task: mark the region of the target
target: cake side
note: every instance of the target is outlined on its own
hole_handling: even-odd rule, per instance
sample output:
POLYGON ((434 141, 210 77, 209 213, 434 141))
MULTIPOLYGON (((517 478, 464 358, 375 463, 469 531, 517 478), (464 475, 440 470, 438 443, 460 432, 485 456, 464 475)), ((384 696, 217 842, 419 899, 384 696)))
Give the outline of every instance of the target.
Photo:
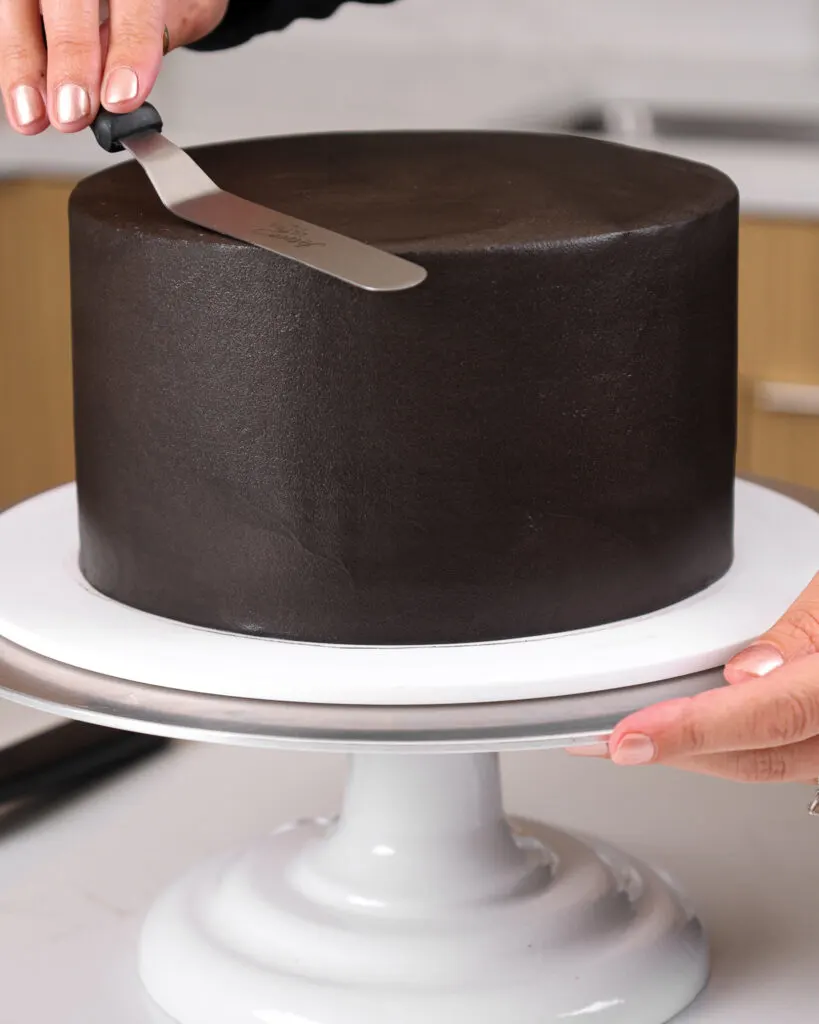
POLYGON ((91 585, 117 600, 165 616, 212 628, 322 642, 402 644, 491 640, 582 628, 645 613, 690 596, 722 576, 732 562, 736 365, 737 197, 724 175, 673 159, 588 140, 507 134, 438 133, 281 139, 214 148, 198 157, 221 186, 415 258, 430 271, 427 282, 406 294, 367 295, 265 252, 185 226, 161 210, 135 168, 117 167, 78 186, 70 209, 77 458, 82 570, 91 585), (466 185, 459 200, 452 187, 455 162, 466 185), (415 175, 416 217, 406 197, 415 175))

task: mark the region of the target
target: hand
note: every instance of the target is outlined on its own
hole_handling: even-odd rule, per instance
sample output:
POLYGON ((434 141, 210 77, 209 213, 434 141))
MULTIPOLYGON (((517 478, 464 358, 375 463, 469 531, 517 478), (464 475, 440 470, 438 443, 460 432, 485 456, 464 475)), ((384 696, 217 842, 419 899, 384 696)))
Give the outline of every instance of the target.
POLYGON ((819 574, 775 626, 728 663, 724 673, 729 686, 690 698, 662 703, 633 714, 619 724, 606 745, 572 750, 579 755, 606 757, 621 765, 665 764, 692 771, 747 782, 815 781, 819 776, 819 574))
POLYGON ((110 18, 104 0, 35 0, 0 0, 0 85, 9 123, 23 135, 37 135, 51 124, 64 133, 77 132, 91 124, 101 104, 114 113, 130 112, 146 99, 156 80, 162 59, 164 30, 167 24, 170 48, 186 45, 210 33, 224 17, 228 0, 110 0, 110 18), (48 42, 47 53, 43 37, 43 26, 48 42))

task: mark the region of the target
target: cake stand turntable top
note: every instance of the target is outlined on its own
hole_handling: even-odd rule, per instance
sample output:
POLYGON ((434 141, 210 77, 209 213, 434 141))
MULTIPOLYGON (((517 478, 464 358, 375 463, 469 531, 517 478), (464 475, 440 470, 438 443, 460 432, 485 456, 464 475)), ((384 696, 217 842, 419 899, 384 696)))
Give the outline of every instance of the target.
POLYGON ((214 632, 145 614, 100 596, 84 582, 76 566, 77 531, 74 487, 49 492, 0 515, 0 687, 13 699, 64 715, 149 732, 234 743, 305 748, 474 750, 532 746, 564 746, 606 735, 619 719, 642 706, 718 686, 722 664, 772 623, 809 582, 819 554, 819 516, 815 510, 765 487, 742 481, 737 484, 736 557, 732 571, 702 594, 652 615, 575 633, 495 643, 420 647, 349 647, 297 643, 214 632))

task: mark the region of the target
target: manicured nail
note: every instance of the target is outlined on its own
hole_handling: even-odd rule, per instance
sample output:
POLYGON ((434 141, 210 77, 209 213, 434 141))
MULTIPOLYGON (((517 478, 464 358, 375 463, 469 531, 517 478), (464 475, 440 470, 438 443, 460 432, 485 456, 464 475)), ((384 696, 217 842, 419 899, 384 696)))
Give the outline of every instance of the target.
POLYGON ((132 100, 138 95, 139 87, 138 77, 132 69, 127 67, 121 67, 115 69, 108 74, 104 88, 104 102, 106 106, 115 105, 132 100))
POLYGON ((784 658, 781 652, 771 644, 757 644, 749 647, 733 658, 729 663, 730 668, 734 671, 743 673, 749 676, 759 678, 767 675, 784 664, 784 658))
POLYGON ((608 743, 604 742, 597 743, 580 746, 572 746, 565 749, 571 756, 598 758, 608 758, 609 754, 609 748, 608 743))
POLYGON ((77 85, 69 83, 58 87, 56 99, 56 111, 58 121, 66 126, 83 120, 90 113, 90 98, 88 92, 83 88, 77 85))
POLYGON ((649 764, 656 758, 656 749, 652 740, 647 736, 640 734, 626 734, 612 752, 612 760, 617 764, 625 766, 633 766, 649 764))
POLYGON ((45 107, 40 91, 29 85, 20 85, 13 90, 11 95, 15 118, 19 127, 26 127, 42 119, 46 115, 45 107))

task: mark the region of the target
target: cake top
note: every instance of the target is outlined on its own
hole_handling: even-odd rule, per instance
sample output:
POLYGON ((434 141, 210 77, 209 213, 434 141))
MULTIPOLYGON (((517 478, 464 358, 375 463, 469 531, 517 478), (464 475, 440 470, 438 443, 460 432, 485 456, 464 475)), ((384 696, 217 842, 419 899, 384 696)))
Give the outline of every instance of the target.
MULTIPOLYGON (((711 167, 661 154, 597 140, 570 136, 512 132, 390 132, 292 136, 237 142, 193 149, 190 153, 221 188, 282 212, 399 253, 533 246, 643 230, 689 221, 736 201, 736 188, 726 176, 711 167)), ((143 172, 130 161, 81 181, 71 198, 72 215, 88 216, 126 231, 232 246, 242 244, 185 224, 164 209, 143 172)))

